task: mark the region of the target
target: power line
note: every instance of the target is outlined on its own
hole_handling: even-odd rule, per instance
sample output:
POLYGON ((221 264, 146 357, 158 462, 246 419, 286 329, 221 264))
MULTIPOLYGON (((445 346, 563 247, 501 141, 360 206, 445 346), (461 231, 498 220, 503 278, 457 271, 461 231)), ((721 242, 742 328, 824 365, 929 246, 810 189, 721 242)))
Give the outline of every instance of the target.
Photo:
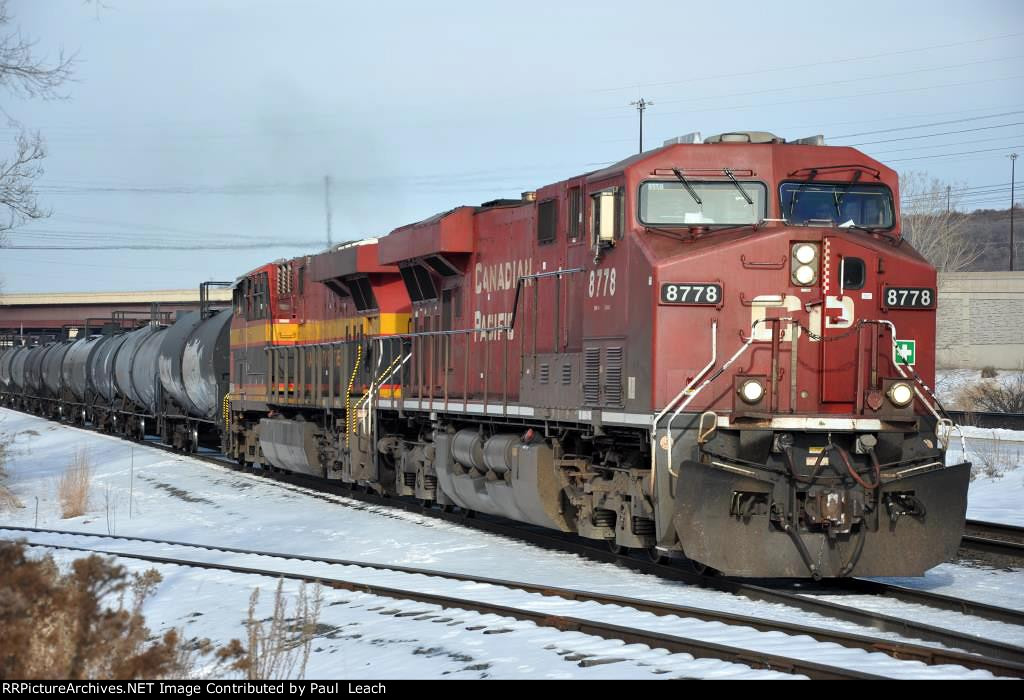
MULTIPOLYGON (((1015 75, 981 80, 975 80, 936 84, 927 86, 907 88, 834 96, 749 104, 745 105, 725 105, 699 109, 673 112, 658 112, 658 118, 682 114, 689 114, 720 111, 733 111, 747 109, 762 109, 766 107, 840 100, 924 91, 942 88, 969 86, 973 87, 979 85, 988 83, 1023 79, 1024 75, 1015 75)), ((611 116, 600 118, 607 120, 625 118, 611 116)))
POLYGON ((1015 126, 1024 124, 1024 122, 1017 122, 979 127, 967 129, 912 136, 903 137, 851 144, 845 144, 848 146, 857 147, 875 144, 929 138, 937 136, 952 135, 1015 126))
POLYGON ((963 141, 953 143, 949 143, 925 145, 916 145, 911 147, 896 149, 892 149, 880 152, 872 151, 868 151, 874 156, 878 156, 909 151, 916 151, 922 149, 945 148, 962 146, 971 144, 982 143, 1004 140, 1008 138, 1024 138, 1023 134, 1015 134, 988 138, 963 141))
MULTIPOLYGON (((829 87, 837 85, 898 77, 938 71, 942 71, 1003 61, 1016 60, 1024 57, 1019 55, 1014 55, 977 61, 939 66, 932 66, 913 70, 851 78, 840 80, 831 79, 827 81, 782 86, 753 91, 746 91, 737 93, 668 99, 662 98, 658 101, 662 104, 667 104, 681 102, 687 103, 736 97, 758 95, 793 90, 822 87, 829 87)), ((608 106, 607 110, 613 109, 608 106)))
POLYGON ((1007 112, 953 120, 942 121, 916 125, 891 128, 830 137, 830 139, 839 139, 899 131, 912 130, 920 128, 925 128, 986 119, 1020 114, 1024 113, 1024 109, 1007 112))
POLYGON ((888 160, 889 163, 936 158, 983 153, 999 152, 1014 148, 1020 148, 1024 147, 1019 145, 1012 145, 1010 146, 1005 146, 1001 148, 985 149, 953 153, 939 154, 924 156, 896 159, 888 160))
POLYGON ((938 49, 951 48, 961 46, 1024 36, 1024 32, 1015 33, 944 44, 933 44, 915 48, 883 53, 836 59, 768 68, 751 71, 695 77, 684 80, 641 84, 634 84, 626 86, 599 89, 591 92, 611 92, 620 90, 658 87, 670 85, 678 85, 711 80, 719 80, 727 78, 742 77, 767 73, 840 64, 908 54, 938 49))

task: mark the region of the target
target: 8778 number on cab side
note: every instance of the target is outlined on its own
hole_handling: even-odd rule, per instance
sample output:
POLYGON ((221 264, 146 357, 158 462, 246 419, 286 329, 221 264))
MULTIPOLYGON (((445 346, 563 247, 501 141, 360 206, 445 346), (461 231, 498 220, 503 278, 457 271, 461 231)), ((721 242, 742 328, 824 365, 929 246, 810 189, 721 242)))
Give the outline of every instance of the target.
POLYGON ((888 308, 925 309, 931 309, 935 307, 936 297, 935 290, 931 288, 903 287, 885 287, 883 294, 883 305, 888 308))
POLYGON ((713 283, 663 283, 660 289, 660 303, 665 304, 696 305, 720 305, 722 298, 722 285, 713 283))

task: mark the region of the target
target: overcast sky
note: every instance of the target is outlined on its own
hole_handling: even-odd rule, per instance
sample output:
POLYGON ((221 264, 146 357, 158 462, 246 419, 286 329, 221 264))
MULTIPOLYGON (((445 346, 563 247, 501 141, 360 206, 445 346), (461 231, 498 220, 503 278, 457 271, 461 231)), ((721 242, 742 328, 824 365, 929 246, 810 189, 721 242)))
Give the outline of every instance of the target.
MULTIPOLYGON (((58 246, 132 244, 194 246, 188 251, 0 250, 0 275, 6 292, 186 288, 208 279, 232 279, 265 261, 314 251, 326 240, 323 177, 331 175, 335 242, 379 234, 457 205, 511 196, 625 157, 637 149, 637 117, 629 102, 641 96, 656 103, 645 114, 645 146, 691 131, 768 130, 790 139, 823 132, 832 144, 854 144, 900 171, 916 170, 967 188, 964 208, 1008 206, 1011 151, 1024 151, 1024 8, 1019 0, 859 2, 602 2, 348 2, 325 0, 104 0, 100 6, 78 0, 9 0, 15 26, 38 40, 41 55, 55 56, 60 48, 77 53, 75 81, 64 86, 66 101, 27 101, 0 92, 4 111, 43 135, 50 149, 39 197, 53 215, 9 235, 10 244, 58 246), (293 245, 224 251, 202 250, 201 245, 264 244, 269 240, 293 245)), ((15 130, 0 128, 0 160, 10 152, 15 130)))

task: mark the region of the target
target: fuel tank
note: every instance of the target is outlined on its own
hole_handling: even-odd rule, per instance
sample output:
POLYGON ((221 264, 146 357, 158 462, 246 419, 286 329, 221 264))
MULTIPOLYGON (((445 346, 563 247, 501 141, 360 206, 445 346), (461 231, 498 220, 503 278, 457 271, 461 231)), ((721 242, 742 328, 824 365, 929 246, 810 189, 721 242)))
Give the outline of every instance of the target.
POLYGON ((199 412, 187 394, 182 372, 182 359, 186 346, 196 329, 202 322, 201 314, 197 310, 178 317, 177 322, 161 335, 163 339, 159 349, 158 366, 159 379, 164 391, 180 408, 183 413, 196 416, 199 412))
POLYGON ((114 362, 119 350, 128 337, 128 333, 120 333, 116 335, 103 337, 95 351, 92 353, 88 368, 89 381, 105 402, 112 402, 116 397, 116 387, 114 375, 114 362))
POLYGON ((87 369, 90 358, 100 344, 103 336, 94 336, 87 338, 82 338, 74 342, 65 354, 62 365, 62 375, 64 384, 70 391, 76 401, 85 401, 90 385, 87 369))
POLYGON ((12 356, 11 363, 11 390, 20 393, 25 391, 25 368, 30 350, 29 348, 19 347, 17 353, 12 356))
POLYGON ((117 396, 126 398, 133 403, 140 406, 144 405, 143 399, 139 396, 133 384, 133 366, 138 352, 143 343, 157 331, 157 326, 148 325, 128 333, 114 359, 114 377, 117 396))
POLYGON ((13 346, 5 350, 0 357, 0 388, 6 391, 14 391, 12 372, 12 367, 15 357, 24 351, 24 348, 20 346, 13 346))
POLYGON ((54 345, 45 356, 42 368, 42 376, 45 389, 51 396, 58 397, 64 384, 62 373, 62 365, 67 353, 72 346, 73 342, 62 342, 54 345))
POLYGON ((218 415, 222 398, 227 394, 229 379, 229 359, 230 329, 232 314, 231 310, 223 310, 204 320, 195 330, 186 344, 182 358, 182 373, 184 385, 188 397, 197 411, 195 415, 211 419, 218 415))
POLYGON ((158 364, 160 349, 166 333, 166 327, 155 326, 150 334, 139 343, 131 367, 131 384, 138 399, 137 403, 145 408, 151 414, 159 413, 160 382, 158 374, 158 364))
POLYGON ((24 375, 25 379, 25 392, 31 395, 37 395, 41 393, 42 389, 42 364, 45 356, 54 344, 49 344, 37 346, 30 349, 27 356, 24 375))

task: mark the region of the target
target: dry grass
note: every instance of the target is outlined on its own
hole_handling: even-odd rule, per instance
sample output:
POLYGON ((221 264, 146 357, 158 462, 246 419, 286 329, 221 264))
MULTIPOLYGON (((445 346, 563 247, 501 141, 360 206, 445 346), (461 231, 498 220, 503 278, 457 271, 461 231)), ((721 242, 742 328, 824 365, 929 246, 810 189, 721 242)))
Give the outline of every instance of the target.
POLYGON ((283 578, 276 589, 272 616, 261 621, 255 617, 260 592, 257 587, 251 595, 246 625, 248 632, 248 654, 245 665, 248 679, 253 680, 282 679, 303 679, 316 631, 323 599, 320 585, 315 586, 310 597, 305 584, 300 588, 294 611, 289 615, 287 602, 283 592, 283 578))
POLYGON ((155 591, 162 578, 154 569, 130 577, 124 568, 96 555, 74 561, 69 572, 63 574, 51 557, 36 559, 27 557, 22 543, 0 543, 0 662, 0 679, 53 680, 182 678, 190 675, 197 657, 209 654, 215 655, 214 669, 244 670, 245 652, 238 639, 217 650, 206 640, 194 644, 186 651, 177 630, 169 630, 160 637, 152 636, 141 613, 144 603, 155 591))
POLYGON ((5 434, 0 434, 0 512, 21 508, 23 504, 19 500, 10 490, 5 483, 9 477, 9 473, 6 469, 6 461, 10 440, 5 434))
POLYGON ((84 449, 79 449, 57 484, 58 499, 61 505, 62 518, 70 518, 80 516, 87 512, 91 487, 94 471, 89 458, 88 452, 84 449))
POLYGON ((965 411, 979 411, 1013 413, 1024 413, 1024 373, 1019 373, 1011 376, 1005 376, 1002 380, 993 378, 985 379, 962 387, 956 392, 955 403, 965 411))
POLYGON ((1006 472, 1014 469, 1022 463, 1021 450, 1012 446, 1010 442, 1002 440, 993 431, 993 436, 989 445, 974 449, 975 463, 972 469, 972 478, 981 475, 992 478, 1002 477, 1006 472))

